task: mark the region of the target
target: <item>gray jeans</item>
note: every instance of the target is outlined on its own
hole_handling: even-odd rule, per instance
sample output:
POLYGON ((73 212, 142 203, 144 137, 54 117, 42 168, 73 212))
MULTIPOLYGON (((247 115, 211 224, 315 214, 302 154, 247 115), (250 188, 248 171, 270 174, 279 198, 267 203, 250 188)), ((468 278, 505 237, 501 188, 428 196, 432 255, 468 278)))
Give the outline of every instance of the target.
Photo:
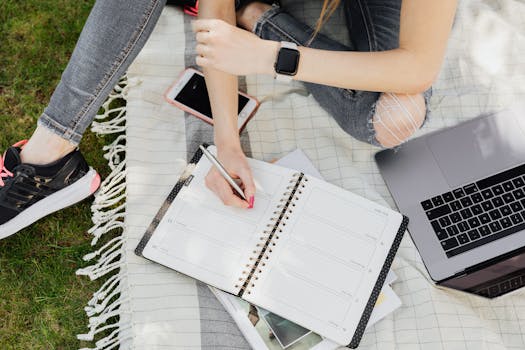
POLYGON ((38 123, 67 140, 75 144, 79 143, 84 132, 91 123, 99 109, 109 94, 143 47, 152 32, 167 0, 101 0, 96 2, 87 20, 68 64, 62 75, 61 80, 54 92, 48 105, 39 119, 38 123))
MULTIPOLYGON (((145 44, 159 18, 166 0, 112 0, 96 2, 89 16, 70 60, 55 91, 52 96, 49 104, 39 119, 39 124, 75 144, 79 143, 84 132, 91 123, 103 102, 145 44)), ((344 45, 321 34, 317 35, 310 44, 311 47, 329 50, 375 51, 392 49, 398 47, 400 6, 402 0, 343 0, 344 12, 351 43, 344 45)), ((318 84, 306 83, 308 89, 324 109, 328 111, 346 132, 359 140, 378 145, 372 123, 375 104, 381 93, 336 88, 318 84)), ((300 45, 306 45, 312 35, 312 29, 279 7, 274 7, 262 16, 255 29, 255 33, 264 39, 293 41, 300 45)), ((352 69, 352 67, 345 67, 341 69, 352 69)))

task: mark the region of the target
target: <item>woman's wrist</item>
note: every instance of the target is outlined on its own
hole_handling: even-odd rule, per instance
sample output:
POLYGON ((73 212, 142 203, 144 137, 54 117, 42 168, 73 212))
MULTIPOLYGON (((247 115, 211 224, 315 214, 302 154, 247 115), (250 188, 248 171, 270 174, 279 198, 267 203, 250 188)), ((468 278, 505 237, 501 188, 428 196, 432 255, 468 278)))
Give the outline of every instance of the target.
POLYGON ((234 138, 227 140, 219 140, 215 139, 215 144, 218 150, 223 151, 238 151, 242 150, 238 136, 236 141, 234 138))
POLYGON ((262 74, 274 75, 275 73, 274 65, 280 47, 280 43, 276 41, 268 40, 261 39, 260 45, 261 51, 259 56, 260 60, 258 64, 258 69, 257 73, 262 74))
POLYGON ((214 142, 218 149, 223 150, 241 150, 240 141, 238 130, 215 129, 214 134, 214 142))

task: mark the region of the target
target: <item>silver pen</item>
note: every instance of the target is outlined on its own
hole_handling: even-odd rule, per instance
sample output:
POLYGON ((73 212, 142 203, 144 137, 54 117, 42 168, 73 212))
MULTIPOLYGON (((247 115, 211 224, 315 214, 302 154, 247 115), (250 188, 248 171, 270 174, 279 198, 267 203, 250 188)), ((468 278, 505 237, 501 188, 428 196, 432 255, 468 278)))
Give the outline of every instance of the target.
POLYGON ((237 184, 234 179, 230 176, 226 170, 213 154, 209 152, 206 148, 201 145, 199 146, 203 153, 209 160, 217 169, 223 177, 236 191, 244 200, 247 200, 242 190, 237 184))

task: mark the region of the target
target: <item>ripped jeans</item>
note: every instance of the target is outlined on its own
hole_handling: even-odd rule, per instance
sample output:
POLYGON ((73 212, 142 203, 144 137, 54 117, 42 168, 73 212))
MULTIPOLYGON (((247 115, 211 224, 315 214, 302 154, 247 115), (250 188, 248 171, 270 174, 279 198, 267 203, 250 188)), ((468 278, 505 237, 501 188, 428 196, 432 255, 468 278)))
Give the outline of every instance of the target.
MULTIPOLYGON (((264 39, 278 41, 290 41, 302 46, 335 51, 382 51, 394 49, 399 46, 399 28, 401 0, 343 0, 341 3, 346 21, 346 29, 350 38, 350 43, 345 45, 322 34, 317 34, 312 41, 313 29, 309 26, 290 14, 284 9, 275 5, 261 16, 253 30, 255 34, 264 39)), ((395 94, 386 93, 391 97, 386 105, 382 105, 382 115, 375 115, 378 103, 385 103, 380 98, 382 93, 376 92, 352 90, 311 83, 304 83, 307 89, 317 101, 335 120, 344 131, 359 140, 377 146, 381 146, 376 137, 374 123, 381 123, 386 119, 391 118, 390 108, 402 113, 408 114, 405 122, 412 125, 404 125, 415 132, 418 128, 411 117, 409 110, 396 98, 395 94)), ((427 107, 431 94, 430 89, 423 94, 427 107)), ((384 122, 383 126, 390 125, 392 136, 396 134, 395 126, 384 122)), ((409 104, 416 104, 409 95, 409 104)), ((244 5, 242 0, 237 2, 238 7, 244 5)), ((421 111, 426 120, 427 111, 421 111)), ((352 69, 352 67, 343 67, 340 69, 352 69)))

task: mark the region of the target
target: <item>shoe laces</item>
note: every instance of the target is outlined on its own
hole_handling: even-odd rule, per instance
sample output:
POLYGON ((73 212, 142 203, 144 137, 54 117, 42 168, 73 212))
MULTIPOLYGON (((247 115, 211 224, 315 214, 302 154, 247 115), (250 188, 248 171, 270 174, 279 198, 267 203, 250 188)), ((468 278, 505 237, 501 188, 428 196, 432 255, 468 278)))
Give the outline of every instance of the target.
MULTIPOLYGON (((0 159, 0 187, 4 187, 5 183, 3 179, 10 177, 13 177, 13 173, 6 168, 5 165, 5 161, 6 153, 8 152, 4 152, 3 156, 0 159)), ((23 140, 14 144, 13 147, 18 147, 22 148, 27 142, 27 140, 23 140)))

